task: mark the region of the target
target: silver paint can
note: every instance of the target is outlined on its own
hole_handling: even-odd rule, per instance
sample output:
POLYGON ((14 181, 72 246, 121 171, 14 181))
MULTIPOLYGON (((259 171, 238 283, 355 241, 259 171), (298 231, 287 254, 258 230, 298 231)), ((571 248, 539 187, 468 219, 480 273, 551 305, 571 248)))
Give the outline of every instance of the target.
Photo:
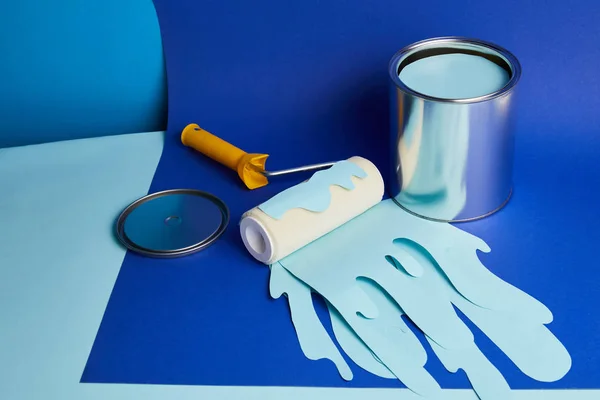
POLYGON ((425 40, 410 45, 397 52, 390 61, 389 70, 391 81, 391 175, 387 186, 394 201, 407 211, 427 219, 446 222, 461 222, 483 218, 501 209, 508 201, 512 193, 513 156, 514 148, 515 90, 521 74, 521 66, 515 56, 500 46, 479 40, 460 37, 444 37, 425 40), (497 69, 505 78, 495 86, 476 70, 458 70, 455 77, 451 69, 437 68, 438 59, 448 63, 448 57, 455 57, 449 61, 459 61, 454 68, 461 68, 461 62, 491 63, 488 67, 497 69), (478 93, 474 88, 470 96, 468 86, 482 81, 482 91, 489 88, 489 92, 478 93), (420 90, 418 82, 428 90, 420 90), (466 86, 459 82, 466 79, 466 86))

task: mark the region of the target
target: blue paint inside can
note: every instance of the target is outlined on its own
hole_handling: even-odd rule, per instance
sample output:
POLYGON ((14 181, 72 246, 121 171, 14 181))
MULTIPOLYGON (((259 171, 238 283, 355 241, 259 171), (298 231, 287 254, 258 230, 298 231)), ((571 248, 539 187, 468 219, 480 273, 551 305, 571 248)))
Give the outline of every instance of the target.
POLYGON ((480 97, 497 91, 503 88, 510 79, 509 73, 501 66, 483 57, 469 54, 456 53, 437 55, 423 58, 406 65, 399 73, 400 80, 411 89, 425 95, 443 99, 462 99, 480 97))

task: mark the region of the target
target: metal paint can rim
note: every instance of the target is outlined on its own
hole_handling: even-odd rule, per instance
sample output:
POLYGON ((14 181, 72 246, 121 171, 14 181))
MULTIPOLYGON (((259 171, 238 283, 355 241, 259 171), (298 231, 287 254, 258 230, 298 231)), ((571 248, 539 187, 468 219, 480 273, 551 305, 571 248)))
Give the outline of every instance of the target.
MULTIPOLYGON (((425 100, 444 103, 469 104, 491 100, 502 96, 511 91, 515 88, 520 79, 522 71, 520 63, 516 57, 508 50, 496 44, 478 39, 458 36, 447 36, 422 40, 411 44, 399 50, 391 59, 388 66, 388 71, 391 79, 397 88, 411 95, 425 100), (470 47, 471 50, 481 56, 485 53, 481 52, 476 52, 476 48, 493 52, 495 57, 504 61, 509 68, 510 79, 500 90, 478 97, 455 99, 440 98, 424 94, 416 91, 408 87, 399 77, 400 68, 402 62, 412 55, 417 54, 426 50, 432 50, 453 49, 448 51, 452 53, 467 51, 466 47, 470 47), (463 48, 451 46, 463 46, 463 48)), ((497 60, 493 61, 498 64, 497 60)))
POLYGON ((230 214, 227 206, 221 199, 214 195, 204 191, 193 189, 170 189, 149 194, 138 199, 127 206, 121 213, 117 219, 115 225, 115 230, 117 238, 121 244, 131 251, 147 256, 157 258, 173 258, 192 254, 204 249, 212 244, 225 232, 230 220, 230 214), (125 223, 129 215, 139 206, 152 200, 175 194, 179 195, 184 194, 201 197, 210 201, 216 206, 221 213, 221 222, 217 229, 210 235, 199 241, 193 245, 172 250, 154 250, 145 248, 137 244, 128 238, 125 232, 125 223))
POLYGON ((501 210, 507 205, 511 198, 513 193, 513 188, 511 187, 508 195, 504 201, 496 208, 486 213, 479 215, 467 218, 451 219, 446 219, 436 218, 424 215, 416 212, 407 207, 400 203, 392 193, 388 191, 388 194, 394 203, 399 207, 410 214, 423 219, 434 222, 449 223, 463 223, 477 221, 485 218, 497 213, 501 210))

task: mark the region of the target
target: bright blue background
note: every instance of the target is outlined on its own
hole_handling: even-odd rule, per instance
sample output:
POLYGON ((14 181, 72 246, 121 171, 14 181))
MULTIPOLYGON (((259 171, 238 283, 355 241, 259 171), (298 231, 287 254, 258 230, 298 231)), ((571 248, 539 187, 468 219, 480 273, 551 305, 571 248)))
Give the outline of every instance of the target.
MULTIPOLYGON (((187 186, 210 191, 223 199, 231 209, 232 222, 223 238, 200 254, 173 260, 155 260, 127 254, 82 379, 88 382, 118 382, 233 385, 400 386, 397 381, 380 379, 354 368, 355 380, 344 383, 330 362, 306 360, 299 348, 284 299, 273 301, 267 293, 268 269, 252 260, 243 248, 236 225, 241 213, 304 177, 296 176, 274 180, 269 186, 250 192, 244 189, 234 173, 181 146, 178 137, 184 126, 193 121, 249 151, 271 153, 269 169, 361 155, 373 160, 382 171, 387 171, 387 62, 396 50, 416 40, 443 35, 463 35, 494 41, 516 53, 525 71, 521 82, 514 197, 506 208, 491 218, 459 226, 487 240, 493 251, 481 258, 494 273, 544 302, 556 315, 550 328, 573 355, 573 369, 559 382, 544 384, 527 378, 492 344, 477 331, 476 340, 514 388, 600 388, 600 322, 598 318, 600 269, 596 268, 600 184, 598 118, 600 96, 597 66, 600 56, 598 21, 600 7, 596 2, 446 1, 409 2, 385 0, 369 1, 236 2, 156 0, 169 73, 169 136, 150 191, 187 186)), ((463 373, 448 374, 432 354, 426 366, 445 388, 470 387, 463 373)))
POLYGON ((4 147, 105 135, 162 130, 166 127, 167 103, 166 78, 160 33, 155 9, 151 0, 19 0, 0 2, 0 148, 4 147))

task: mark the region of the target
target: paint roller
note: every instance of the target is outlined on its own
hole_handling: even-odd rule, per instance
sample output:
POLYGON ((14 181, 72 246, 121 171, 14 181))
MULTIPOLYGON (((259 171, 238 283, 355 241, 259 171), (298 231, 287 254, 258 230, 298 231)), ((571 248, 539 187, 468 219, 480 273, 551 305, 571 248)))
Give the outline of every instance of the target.
POLYGON ((384 183, 381 173, 372 162, 364 158, 356 156, 333 164, 331 168, 317 172, 309 179, 280 193, 258 206, 243 214, 239 223, 241 237, 248 252, 257 260, 269 266, 330 232, 373 207, 382 200, 384 192, 384 183))
POLYGON ((186 146, 192 148, 219 163, 237 172, 240 179, 243 181, 247 188, 252 190, 268 185, 268 178, 299 172, 318 170, 330 167, 335 163, 327 162, 307 165, 276 171, 269 171, 265 170, 265 164, 269 154, 248 153, 200 127, 196 124, 188 124, 183 130, 181 136, 181 142, 186 146))

